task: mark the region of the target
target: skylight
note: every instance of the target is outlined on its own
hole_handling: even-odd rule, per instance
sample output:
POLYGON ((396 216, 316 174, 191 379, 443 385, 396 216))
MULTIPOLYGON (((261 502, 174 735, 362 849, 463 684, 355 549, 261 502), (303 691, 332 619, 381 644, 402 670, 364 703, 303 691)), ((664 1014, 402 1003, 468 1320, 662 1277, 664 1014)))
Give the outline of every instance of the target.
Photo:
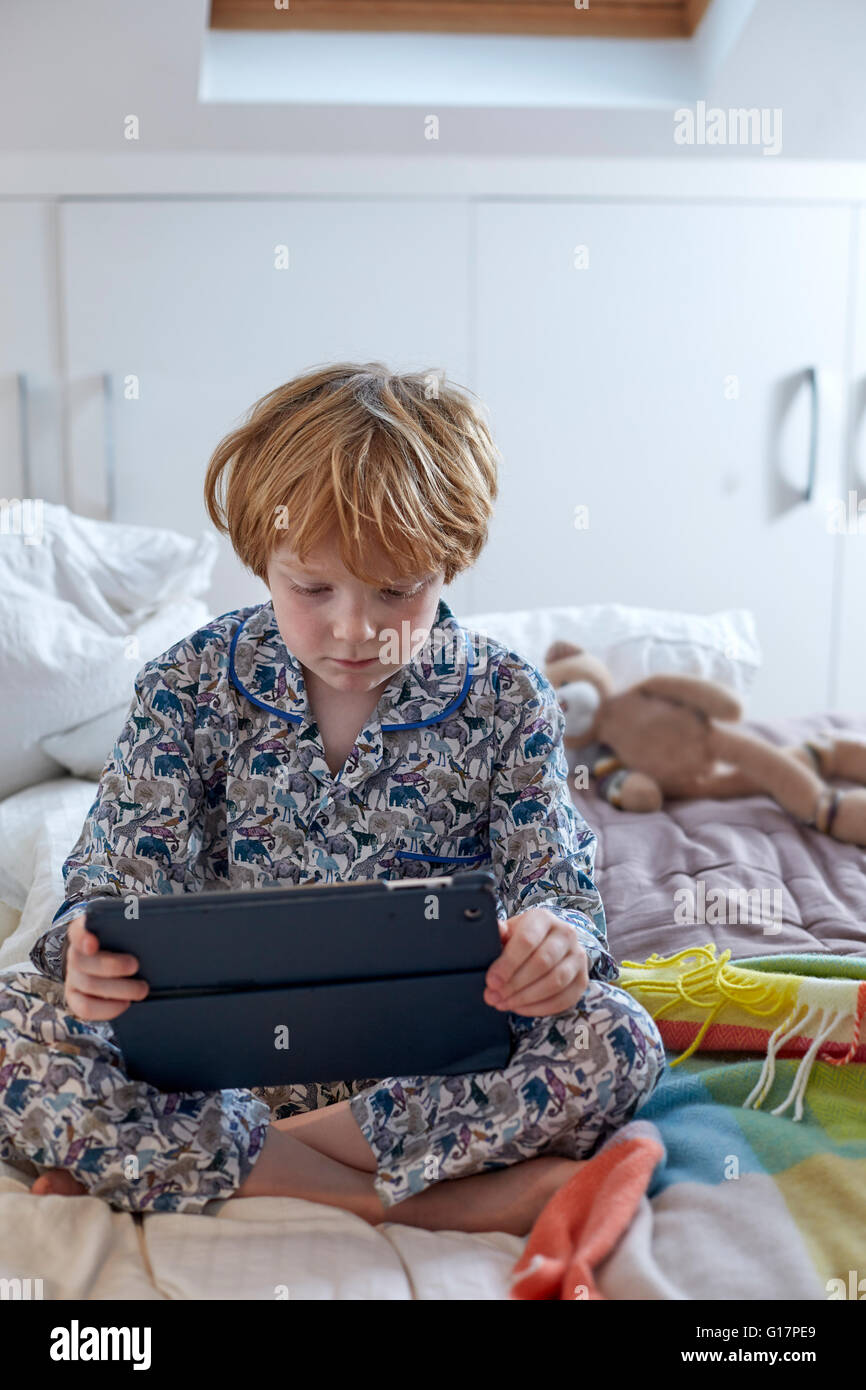
POLYGON ((199 93, 201 102, 321 105, 566 108, 571 107, 663 107, 701 97, 745 25, 756 0, 714 0, 692 38, 650 39, 534 36, 523 34, 418 33, 299 29, 209 29, 204 37, 199 93))

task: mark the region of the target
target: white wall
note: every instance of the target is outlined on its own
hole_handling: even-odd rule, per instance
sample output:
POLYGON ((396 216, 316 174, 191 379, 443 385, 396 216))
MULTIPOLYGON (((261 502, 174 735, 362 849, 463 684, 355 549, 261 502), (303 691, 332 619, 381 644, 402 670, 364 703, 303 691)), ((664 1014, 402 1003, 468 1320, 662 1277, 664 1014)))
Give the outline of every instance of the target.
MULTIPOLYGON (((422 107, 232 105, 199 104, 197 93, 208 0, 75 0, 4 0, 0 10, 0 151, 113 153, 130 165, 153 153, 212 152, 270 154, 424 155, 431 163, 444 156, 549 157, 603 156, 662 157, 683 162, 700 157, 701 151, 673 145, 670 110, 449 109, 435 151, 424 138, 422 107), (122 118, 131 112, 141 117, 141 140, 133 149, 123 138, 122 118)), ((708 103, 783 108, 785 159, 863 160, 866 147, 866 6, 859 0, 758 0, 740 36, 704 94, 708 103)), ((0 192, 14 192, 16 165, 0 166, 0 192)), ((743 152, 721 146, 713 152, 718 164, 743 152)))
MULTIPOLYGON (((673 142, 673 108, 447 108, 436 144, 424 140, 424 106, 199 103, 198 94, 209 0, 151 0, 143 6, 130 0, 0 0, 0 203, 26 213, 24 199, 40 200, 43 310, 64 316, 71 284, 64 282, 57 228, 64 210, 53 201, 109 198, 212 198, 229 201, 253 195, 308 198, 312 195, 387 198, 567 198, 573 201, 686 199, 790 203, 791 227, 798 225, 797 202, 814 198, 849 211, 866 197, 866 0, 756 0, 737 38, 713 36, 705 23, 682 71, 705 71, 708 105, 782 109, 783 149, 778 157, 741 146, 682 146, 673 142), (124 140, 124 119, 134 113, 142 124, 139 141, 124 140)), ((37 368, 68 374, 70 363, 29 346, 30 329, 9 336, 0 393, 0 448, 14 445, 14 373, 27 369, 34 390, 41 388, 37 368)), ((37 459, 55 466, 54 432, 37 442, 37 459)), ((715 0, 730 13, 753 0, 715 0)), ((66 342, 69 326, 62 321, 51 341, 66 342)))

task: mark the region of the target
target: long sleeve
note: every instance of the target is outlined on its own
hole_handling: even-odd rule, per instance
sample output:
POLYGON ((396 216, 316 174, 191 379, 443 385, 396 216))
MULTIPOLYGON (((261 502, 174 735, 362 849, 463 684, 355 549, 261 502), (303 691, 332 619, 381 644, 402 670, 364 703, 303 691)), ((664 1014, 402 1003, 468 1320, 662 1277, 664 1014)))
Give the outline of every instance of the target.
POLYGON ((492 859, 501 897, 500 921, 534 907, 545 907, 573 927, 587 955, 590 978, 612 981, 618 977, 618 967, 608 948, 605 914, 599 891, 593 881, 597 837, 573 804, 568 788, 568 770, 562 739, 565 721, 552 686, 541 673, 511 652, 500 663, 494 685, 497 692, 496 719, 496 757, 490 803, 490 838, 492 859))
POLYGON ((201 840, 200 811, 204 789, 194 763, 194 706, 187 694, 174 689, 180 671, 148 662, 137 675, 129 713, 100 778, 96 798, 62 870, 66 895, 49 928, 34 944, 29 958, 40 972, 59 981, 64 979, 66 931, 69 920, 96 898, 123 898, 198 890, 202 887, 196 860, 201 840))

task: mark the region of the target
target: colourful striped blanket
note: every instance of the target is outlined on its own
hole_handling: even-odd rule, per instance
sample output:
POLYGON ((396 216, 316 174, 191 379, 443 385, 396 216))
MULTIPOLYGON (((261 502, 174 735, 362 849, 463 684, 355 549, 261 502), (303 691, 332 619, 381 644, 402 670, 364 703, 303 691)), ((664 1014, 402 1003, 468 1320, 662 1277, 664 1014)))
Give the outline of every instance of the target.
POLYGON ((623 961, 617 984, 633 993, 656 1019, 668 1052, 669 1067, 633 1121, 607 1140, 550 1202, 536 1224, 513 1271, 512 1298, 642 1298, 829 1299, 866 1298, 866 1044, 866 959, 812 954, 754 957, 733 961, 711 944, 643 962, 623 961), (649 1245, 645 1224, 637 1238, 635 1217, 647 1200, 652 1221, 649 1245))

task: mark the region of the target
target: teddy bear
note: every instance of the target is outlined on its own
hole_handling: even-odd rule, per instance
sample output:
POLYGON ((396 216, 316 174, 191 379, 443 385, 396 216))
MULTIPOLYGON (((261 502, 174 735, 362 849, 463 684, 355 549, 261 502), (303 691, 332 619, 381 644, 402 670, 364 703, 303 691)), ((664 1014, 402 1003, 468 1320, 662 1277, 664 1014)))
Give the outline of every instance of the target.
POLYGON ((609 670, 601 660, 573 643, 555 640, 544 657, 544 674, 554 689, 564 716, 563 743, 596 778, 601 794, 619 809, 638 812, 660 810, 665 798, 728 797, 766 793, 799 822, 848 843, 866 846, 866 788, 839 789, 828 786, 825 778, 838 777, 866 784, 866 741, 857 738, 823 736, 802 745, 779 747, 738 726, 743 710, 735 694, 719 683, 680 674, 655 674, 616 694, 609 670))

